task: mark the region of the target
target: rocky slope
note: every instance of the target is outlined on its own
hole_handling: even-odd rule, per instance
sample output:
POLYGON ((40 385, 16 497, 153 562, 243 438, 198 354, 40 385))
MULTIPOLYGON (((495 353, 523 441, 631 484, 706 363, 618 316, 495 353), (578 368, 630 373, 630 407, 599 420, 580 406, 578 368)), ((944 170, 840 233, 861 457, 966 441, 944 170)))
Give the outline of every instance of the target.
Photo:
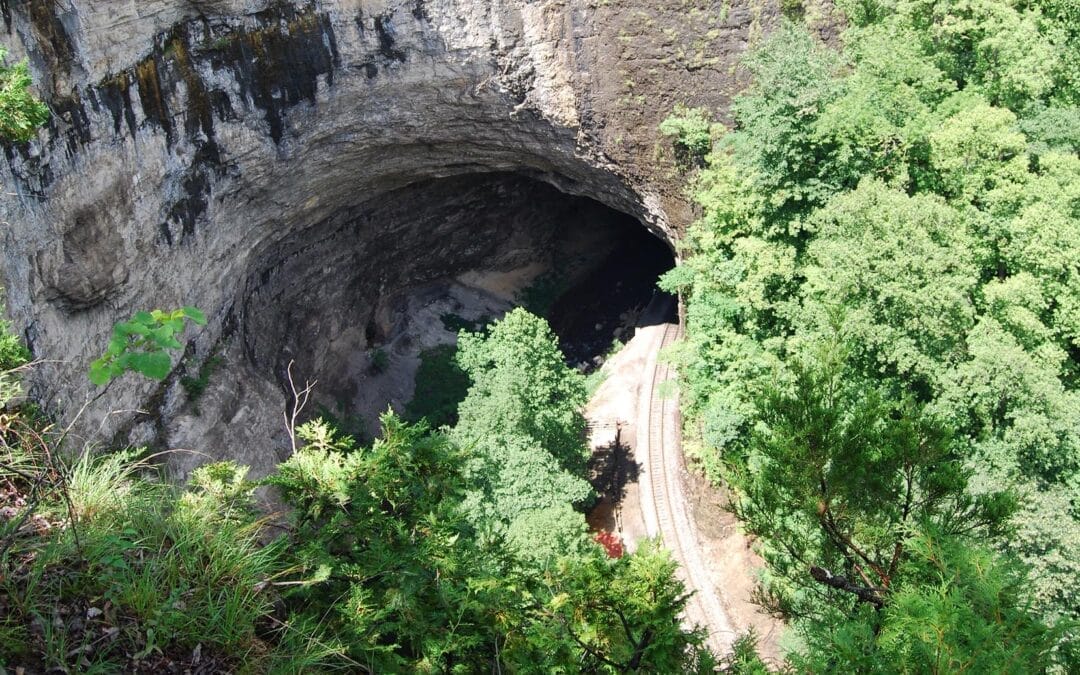
MULTIPOLYGON (((333 380, 336 355, 367 350, 387 329, 393 301, 409 286, 473 270, 508 270, 529 263, 567 221, 590 227, 584 197, 631 216, 666 237, 689 219, 679 177, 655 128, 676 102, 723 108, 741 83, 735 60, 775 12, 757 4, 703 0, 327 0, 300 2, 254 0, 0 0, 5 43, 15 58, 28 56, 53 120, 34 143, 6 146, 1 160, 3 248, 0 258, 9 311, 38 357, 52 360, 32 376, 33 393, 64 420, 85 412, 76 429, 85 437, 225 453, 265 470, 279 458, 284 365, 295 358, 301 376, 333 380), (101 350, 112 324, 138 309, 186 304, 205 309, 211 324, 195 333, 175 374, 162 384, 126 378, 99 392, 85 381, 86 364, 101 350), (224 376, 215 378, 195 413, 179 382, 213 353, 222 355, 224 376)), ((199 459, 178 457, 173 463, 181 473, 199 459)))

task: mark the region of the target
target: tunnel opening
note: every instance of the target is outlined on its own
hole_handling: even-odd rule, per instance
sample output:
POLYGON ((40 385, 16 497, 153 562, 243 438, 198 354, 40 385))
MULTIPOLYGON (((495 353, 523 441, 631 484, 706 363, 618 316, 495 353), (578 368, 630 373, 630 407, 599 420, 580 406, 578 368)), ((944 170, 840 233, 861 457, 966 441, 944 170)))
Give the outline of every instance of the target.
MULTIPOLYGON (((548 318, 571 365, 587 373, 599 366, 615 341, 629 340, 642 312, 653 297, 657 277, 675 264, 669 247, 636 218, 573 191, 575 187, 543 173, 475 173, 425 180, 376 195, 308 227, 297 227, 262 249, 245 285, 243 339, 248 358, 257 370, 271 375, 288 395, 290 369, 294 381, 318 381, 311 412, 335 417, 357 435, 371 438, 378 430, 378 416, 389 407, 399 412, 426 408, 416 399, 434 396, 455 396, 416 379, 428 358, 446 359, 460 329, 478 329, 518 305, 548 318)), ((435 378, 447 378, 447 372, 436 369, 435 378)))
POLYGON ((547 317, 570 364, 587 373, 602 365, 604 358, 632 336, 635 328, 644 321, 676 322, 678 318, 675 303, 665 303, 657 315, 645 315, 648 308, 667 294, 656 287, 660 276, 674 267, 673 253, 663 242, 630 216, 618 214, 617 237, 607 254, 573 286, 566 289, 554 302, 547 317))

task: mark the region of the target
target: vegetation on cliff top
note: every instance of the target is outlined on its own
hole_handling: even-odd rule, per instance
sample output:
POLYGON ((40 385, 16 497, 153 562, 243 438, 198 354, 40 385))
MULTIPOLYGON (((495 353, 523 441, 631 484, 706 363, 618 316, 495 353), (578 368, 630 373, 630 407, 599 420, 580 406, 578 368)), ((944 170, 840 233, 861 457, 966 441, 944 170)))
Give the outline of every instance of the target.
MULTIPOLYGON (((803 641, 789 655, 796 669, 1022 672, 1078 668, 1075 621, 1080 618, 1080 382, 1080 140, 1078 129, 1080 21, 1073 2, 928 2, 842 2, 850 20, 838 51, 823 45, 802 25, 787 22, 745 60, 754 82, 732 105, 733 128, 714 132, 706 167, 697 175, 693 194, 704 212, 682 245, 688 260, 663 282, 687 298, 687 341, 679 350, 685 407, 702 467, 737 491, 736 510, 759 541, 770 570, 762 585, 770 604, 791 619, 803 641)), ((676 138, 710 129, 701 113, 666 127, 676 138)))

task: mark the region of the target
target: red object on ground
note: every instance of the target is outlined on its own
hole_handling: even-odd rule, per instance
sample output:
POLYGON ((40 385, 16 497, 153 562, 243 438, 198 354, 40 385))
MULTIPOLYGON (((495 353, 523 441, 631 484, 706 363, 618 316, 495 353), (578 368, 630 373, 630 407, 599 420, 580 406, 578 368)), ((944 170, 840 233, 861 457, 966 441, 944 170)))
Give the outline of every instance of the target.
POLYGON ((621 538, 614 533, 606 531, 599 531, 594 536, 594 540, 604 548, 609 558, 618 559, 624 555, 624 547, 621 538))

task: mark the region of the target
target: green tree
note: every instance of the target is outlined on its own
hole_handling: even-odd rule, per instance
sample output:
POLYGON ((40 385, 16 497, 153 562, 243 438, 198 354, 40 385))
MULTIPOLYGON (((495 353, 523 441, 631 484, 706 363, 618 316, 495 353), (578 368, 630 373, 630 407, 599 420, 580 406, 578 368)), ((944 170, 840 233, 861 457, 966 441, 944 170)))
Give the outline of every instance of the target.
POLYGON ((928 531, 908 539, 908 557, 898 570, 888 602, 879 610, 865 604, 847 615, 805 631, 807 645, 805 651, 793 655, 792 662, 800 672, 950 673, 961 672, 1025 673, 1046 672, 1053 663, 1051 654, 1057 635, 1025 611, 1023 575, 982 546, 928 531))
POLYGON ((739 496, 735 509, 750 531, 762 537, 773 580, 765 586, 780 609, 793 616, 831 616, 837 607, 845 612, 855 600, 880 608, 888 604, 899 569, 908 561, 910 541, 929 528, 946 536, 993 535, 1002 532, 1015 509, 1015 499, 1007 492, 972 495, 968 488, 970 469, 966 468, 953 435, 910 399, 890 399, 847 367, 843 345, 825 343, 814 358, 802 358, 792 363, 793 381, 772 387, 759 401, 760 421, 746 455, 728 454, 729 479, 739 496))
MULTIPOLYGON (((1056 519, 1071 531, 1080 527, 1077 510, 1055 508, 1062 494, 1075 494, 1080 469, 1080 373, 1076 338, 1080 317, 1078 269, 1080 159, 1076 156, 1074 58, 1064 46, 1076 44, 1069 3, 882 1, 842 3, 851 20, 835 53, 792 23, 766 39, 747 61, 755 82, 733 105, 733 129, 720 139, 694 187, 703 214, 682 243, 687 261, 664 281, 687 298, 687 342, 677 350, 690 438, 700 437, 702 463, 714 480, 753 452, 759 434, 770 429, 764 406, 776 388, 789 392, 821 345, 839 337, 846 350, 845 378, 881 398, 881 414, 900 415, 907 405, 952 432, 955 458, 974 471, 968 486, 972 494, 1008 487, 1024 495, 1024 505, 1011 522, 1023 536, 992 539, 998 550, 1017 554, 1030 564, 1028 594, 1047 621, 1079 617, 1076 603, 1053 591, 1069 570, 1057 561, 1080 556, 1073 541, 1045 527, 1056 519)), ((841 406, 841 417, 856 412, 857 396, 841 406)))
POLYGON ((777 31, 744 61, 755 80, 745 95, 732 102, 732 109, 739 132, 720 140, 720 144, 740 156, 755 191, 765 196, 762 205, 766 214, 779 221, 793 221, 841 187, 827 170, 826 158, 833 149, 812 134, 813 126, 825 108, 839 93, 835 75, 841 64, 836 54, 817 43, 800 27, 785 21, 777 31))
POLYGON ((975 323, 976 309, 973 298, 981 274, 976 262, 977 246, 960 213, 933 196, 923 195, 908 196, 875 180, 866 180, 853 190, 835 198, 811 217, 816 236, 807 248, 801 291, 803 298, 795 324, 801 335, 827 335, 836 321, 858 360, 863 360, 863 372, 900 378, 909 387, 927 397, 939 389, 937 381, 943 371, 965 359, 965 337, 975 323))
POLYGON ((912 26, 925 51, 951 79, 982 92, 992 103, 1016 110, 1049 92, 1053 85, 1053 76, 1059 56, 1052 36, 1047 34, 1038 11, 1033 8, 1025 10, 1024 4, 998 0, 902 0, 896 3, 897 23, 912 26))
POLYGON ((26 60, 12 66, 5 65, 7 50, 0 46, 0 138, 12 141, 27 141, 34 136, 38 128, 47 122, 49 115, 48 108, 29 91, 32 84, 26 60))
POLYGON ((375 672, 447 672, 455 669, 474 670, 493 654, 503 585, 494 581, 504 574, 495 548, 483 552, 461 509, 466 484, 462 468, 468 458, 443 435, 430 432, 425 425, 408 425, 389 413, 382 418, 384 433, 370 448, 357 448, 351 438, 339 436, 319 420, 299 428, 298 435, 307 443, 266 481, 279 488, 294 511, 295 557, 304 580, 289 598, 296 612, 328 623, 359 663, 367 664, 375 672))
POLYGON ((508 535, 520 555, 537 562, 581 550, 586 545, 584 516, 569 507, 586 503, 594 497, 591 487, 583 478, 587 456, 582 410, 586 401, 584 377, 566 366, 555 336, 545 321, 519 307, 491 326, 487 333, 460 333, 457 360, 472 381, 468 394, 459 407, 459 421, 452 436, 461 446, 475 448, 476 455, 470 466, 471 487, 467 507, 473 521, 508 535))
MULTIPOLYGON (((367 449, 318 420, 297 430, 305 445, 265 482, 279 488, 287 503, 294 508, 290 547, 299 579, 278 583, 293 590, 286 598, 294 620, 321 623, 357 663, 374 672, 485 672, 493 670, 524 673, 646 672, 686 672, 682 665, 707 661, 699 633, 683 631, 677 619, 688 597, 667 554, 650 547, 614 562, 597 545, 566 547, 544 563, 516 553, 514 544, 494 533, 473 527, 465 515, 468 453, 457 448, 446 435, 384 415, 383 436, 367 449)), ((548 511, 559 521, 544 521, 541 529, 523 533, 522 547, 571 523, 571 544, 578 545, 568 504, 548 511)))
MULTIPOLYGON (((688 632, 681 628, 679 616, 690 596, 675 575, 676 565, 668 553, 654 544, 646 544, 633 555, 611 560, 596 549, 592 554, 565 559, 543 575, 545 601, 535 608, 523 631, 531 672, 614 673, 713 673, 714 658, 703 646, 704 635, 701 631, 688 632)), ((514 658, 525 663, 524 655, 514 658)))
POLYGON ((579 474, 583 472, 588 454, 583 439, 585 420, 581 412, 586 402, 584 377, 567 366, 558 347, 558 340, 544 320, 518 307, 490 327, 488 333, 462 333, 459 338, 458 362, 469 376, 472 383, 468 395, 459 408, 459 432, 478 438, 484 435, 510 434, 529 439, 548 452, 568 471, 579 474))

